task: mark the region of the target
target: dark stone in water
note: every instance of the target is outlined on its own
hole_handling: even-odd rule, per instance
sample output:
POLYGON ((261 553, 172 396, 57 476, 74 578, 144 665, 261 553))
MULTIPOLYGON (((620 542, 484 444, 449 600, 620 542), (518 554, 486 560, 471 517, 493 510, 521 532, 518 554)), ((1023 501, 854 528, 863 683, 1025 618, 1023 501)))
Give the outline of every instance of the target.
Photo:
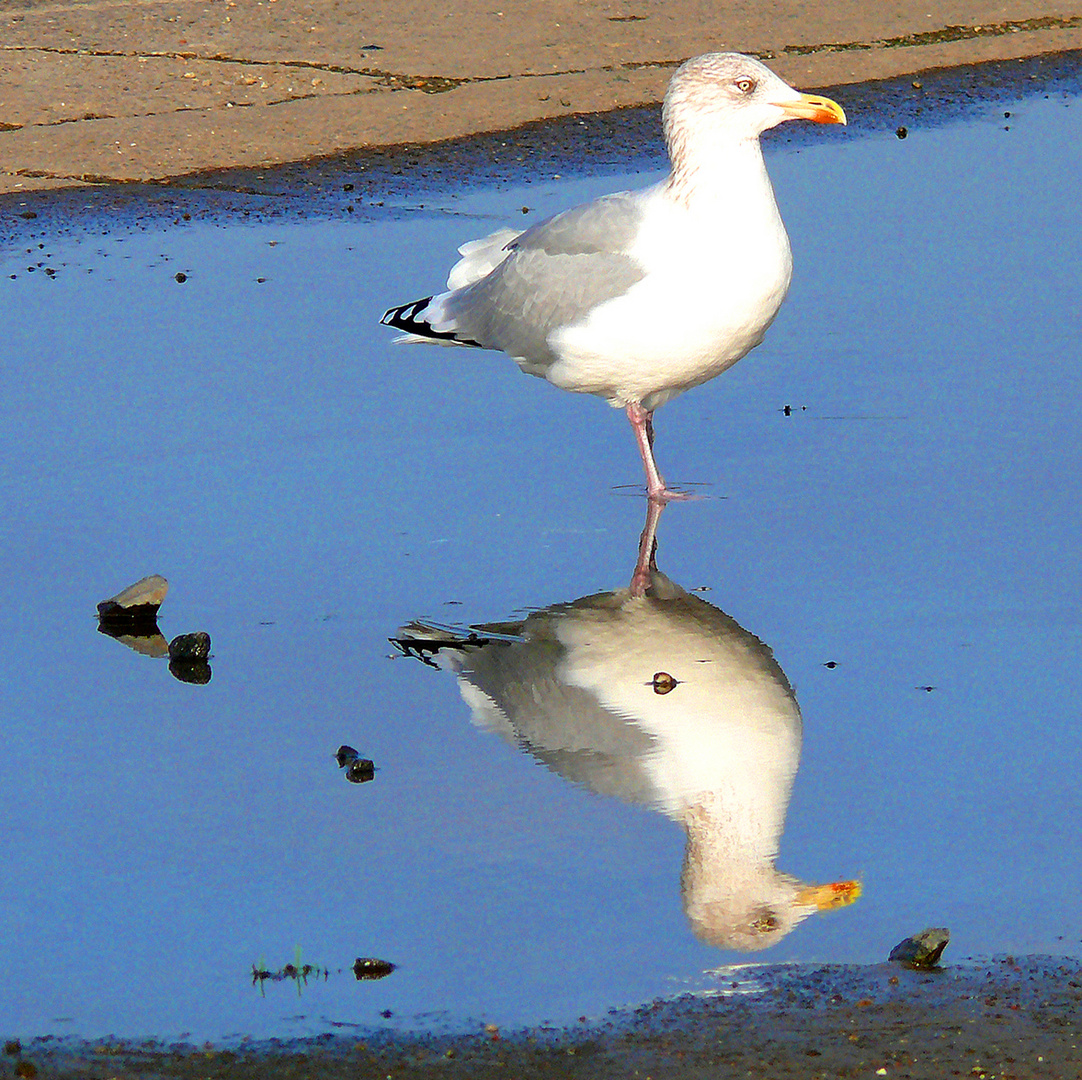
POLYGON ((346 769, 346 779, 353 783, 363 783, 373 780, 375 770, 374 763, 370 760, 357 758, 350 762, 346 769))
POLYGON ((889 960, 925 970, 936 966, 949 940, 949 930, 945 928, 929 928, 902 941, 891 950, 889 960))
POLYGON ((338 767, 342 768, 359 758, 359 752, 351 746, 343 744, 338 749, 335 755, 338 767))
POLYGON ((170 673, 180 681, 191 684, 204 685, 210 682, 212 675, 211 665, 205 660, 197 659, 195 660, 171 660, 169 664, 170 673))
POLYGON ((346 778, 353 783, 363 783, 373 779, 375 770, 374 764, 371 760, 361 758, 357 750, 349 745, 343 744, 337 750, 335 757, 339 768, 346 768, 346 778))
POLYGON ((206 661, 210 654, 211 641, 208 633, 200 631, 194 633, 179 635, 169 643, 169 656, 172 661, 206 661))
POLYGON ((129 586, 114 596, 97 604, 99 620, 110 623, 153 622, 169 588, 169 582, 160 575, 155 574, 143 578, 129 586))
POLYGON ((397 966, 392 963, 374 958, 358 958, 353 965, 353 970, 357 980, 372 980, 384 978, 393 972, 397 966))

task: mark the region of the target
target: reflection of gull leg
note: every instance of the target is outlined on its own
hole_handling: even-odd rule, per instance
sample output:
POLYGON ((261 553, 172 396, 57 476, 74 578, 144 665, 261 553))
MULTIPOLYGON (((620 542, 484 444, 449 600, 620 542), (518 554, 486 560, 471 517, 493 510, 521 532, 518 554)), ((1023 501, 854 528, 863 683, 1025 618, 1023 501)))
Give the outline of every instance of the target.
POLYGON ((644 597, 652 581, 652 574, 657 571, 656 558, 658 525, 665 505, 664 501, 652 499, 648 499, 647 519, 640 538, 637 563, 629 587, 631 597, 644 597))

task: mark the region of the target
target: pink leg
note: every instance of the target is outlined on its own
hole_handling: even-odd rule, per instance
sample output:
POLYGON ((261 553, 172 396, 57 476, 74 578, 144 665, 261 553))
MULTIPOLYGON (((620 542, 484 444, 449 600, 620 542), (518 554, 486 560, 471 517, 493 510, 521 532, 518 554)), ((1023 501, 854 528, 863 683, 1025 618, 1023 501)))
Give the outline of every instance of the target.
POLYGON ((688 498, 686 494, 668 489, 659 473, 653 453, 654 435, 652 421, 653 412, 643 409, 639 403, 631 403, 626 408, 627 416, 633 427, 646 474, 648 499, 664 502, 688 498))
POLYGON ((626 409, 627 416, 633 427, 637 443, 646 474, 648 499, 663 499, 666 492, 665 484, 659 473, 652 451, 653 438, 652 411, 646 411, 639 403, 630 403, 626 409))

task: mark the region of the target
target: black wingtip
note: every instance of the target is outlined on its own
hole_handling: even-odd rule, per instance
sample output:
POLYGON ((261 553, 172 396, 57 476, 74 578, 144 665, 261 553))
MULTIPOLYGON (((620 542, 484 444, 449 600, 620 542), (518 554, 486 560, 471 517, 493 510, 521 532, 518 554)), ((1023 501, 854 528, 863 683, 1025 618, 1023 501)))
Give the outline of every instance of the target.
POLYGON ((379 323, 407 332, 424 335, 432 333, 427 323, 420 321, 417 317, 427 306, 433 297, 428 297, 386 310, 379 323))
POLYGON ((473 339, 459 336, 453 331, 436 331, 422 316, 433 296, 425 298, 388 310, 380 320, 381 324, 387 325, 410 334, 439 341, 447 341, 471 347, 484 348, 481 344, 473 339))

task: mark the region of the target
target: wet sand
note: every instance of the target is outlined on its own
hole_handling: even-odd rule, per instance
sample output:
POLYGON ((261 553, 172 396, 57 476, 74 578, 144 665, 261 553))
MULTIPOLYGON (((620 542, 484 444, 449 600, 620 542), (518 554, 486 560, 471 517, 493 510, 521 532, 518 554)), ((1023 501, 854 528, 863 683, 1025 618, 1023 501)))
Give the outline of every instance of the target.
POLYGON ((715 49, 737 49, 766 58, 783 77, 806 89, 855 83, 930 69, 1082 48, 1082 11, 1017 0, 953 0, 931 6, 906 0, 874 6, 850 0, 811 12, 794 0, 763 5, 704 5, 692 0, 609 0, 588 6, 569 0, 500 6, 468 0, 440 9, 412 0, 134 0, 8 0, 0 10, 0 193, 107 182, 159 180, 221 168, 266 166, 368 148, 423 143, 518 127, 526 122, 658 103, 674 67, 687 57, 715 49))
POLYGON ((467 1078, 509 1077, 624 1078, 773 1078, 894 1077, 900 1080, 942 1080, 954 1076, 1019 1080, 1082 1076, 1082 970, 1076 962, 1049 958, 1003 958, 993 963, 919 972, 888 964, 867 967, 765 968, 756 973, 757 992, 724 996, 735 980, 719 979, 719 996, 675 998, 564 1031, 544 1028, 512 1033, 482 1029, 467 1035, 396 1036, 373 1032, 284 1043, 221 1046, 161 1045, 109 1040, 75 1046, 48 1039, 8 1048, 4 1076, 23 1063, 22 1076, 89 1078, 200 1077, 243 1078, 467 1078))

